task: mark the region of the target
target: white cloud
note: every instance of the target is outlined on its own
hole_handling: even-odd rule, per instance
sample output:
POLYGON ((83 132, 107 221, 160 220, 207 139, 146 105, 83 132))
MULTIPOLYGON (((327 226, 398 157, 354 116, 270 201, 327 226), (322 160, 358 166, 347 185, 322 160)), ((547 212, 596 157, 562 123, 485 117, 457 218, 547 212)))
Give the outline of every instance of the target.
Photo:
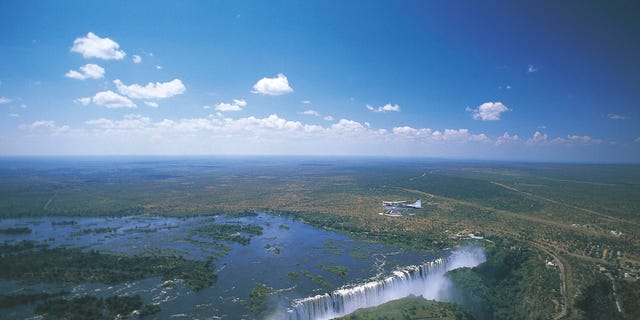
POLYGON ((484 134, 470 134, 468 129, 445 129, 444 133, 441 137, 445 140, 450 140, 464 142, 469 141, 488 142, 489 138, 484 134))
POLYGON ((326 116, 324 116, 323 119, 327 121, 333 121, 334 119, 332 116, 328 115, 326 116))
POLYGON ((529 65, 528 66, 527 72, 529 73, 533 73, 538 71, 540 69, 536 67, 535 66, 531 64, 529 65))
POLYGON ((139 129, 143 129, 147 127, 152 123, 150 118, 140 115, 133 114, 129 114, 124 116, 122 120, 113 120, 102 118, 86 121, 85 124, 95 126, 103 129, 134 130, 139 129))
POLYGON ((9 113, 8 115, 10 116, 8 117, 17 118, 21 116, 17 113, 9 113))
POLYGON ((580 144, 599 144, 603 142, 601 139, 595 139, 587 135, 582 136, 576 135, 568 135, 568 141, 573 143, 580 144))
POLYGON ((302 103, 307 105, 311 104, 311 101, 309 100, 303 100, 302 103))
POLYGON ((118 60, 123 59, 126 54, 125 52, 119 49, 119 44, 108 38, 101 38, 90 31, 86 37, 81 37, 74 40, 74 44, 70 51, 82 54, 84 58, 96 58, 108 60, 114 59, 118 60))
POLYGON ((175 79, 169 82, 159 83, 161 82, 152 83, 150 82, 144 87, 137 84, 127 85, 123 84, 121 80, 117 79, 113 81, 119 92, 131 98, 138 99, 159 99, 166 98, 181 94, 187 90, 180 79, 175 79))
POLYGON ((23 109, 29 108, 28 107, 25 103, 21 103, 19 107, 23 109))
POLYGON ((274 78, 263 78, 258 81, 253 87, 252 93, 257 93, 265 95, 272 95, 274 96, 287 94, 293 92, 293 89, 289 85, 287 77, 284 74, 280 73, 274 78))
POLYGON ((432 129, 428 128, 415 129, 415 128, 408 126, 403 126, 401 127, 394 127, 392 130, 393 133, 397 135, 411 137, 422 137, 427 138, 431 137, 433 133, 432 129))
POLYGON ((365 127, 360 123, 356 121, 345 119, 340 119, 338 123, 333 124, 330 129, 343 133, 348 133, 361 132, 367 129, 365 127))
MULTIPOLYGON (((131 114, 118 119, 98 118, 86 121, 82 129, 69 131, 80 133, 79 138, 106 143, 118 150, 126 150, 145 153, 165 153, 169 150, 184 150, 180 153, 209 153, 224 150, 230 153, 280 153, 292 150, 306 154, 315 154, 326 152, 342 154, 396 154, 406 152, 423 155, 454 155, 464 149, 466 144, 483 144, 483 149, 494 147, 486 144, 493 141, 482 133, 475 134, 466 129, 445 129, 441 131, 435 131, 429 128, 414 128, 407 126, 396 127, 391 130, 372 127, 369 123, 344 118, 335 123, 328 124, 324 126, 307 124, 299 121, 291 121, 274 114, 261 118, 253 116, 237 118, 226 117, 223 113, 218 112, 207 117, 175 119, 162 119, 153 120, 147 116, 131 114)), ((26 126, 30 130, 38 129, 42 132, 50 132, 55 127, 55 123, 47 121, 26 126)))
POLYGON ((90 104, 92 100, 91 97, 80 97, 82 98, 75 99, 74 102, 80 104, 84 106, 86 106, 90 104))
POLYGON ((243 109, 239 106, 234 104, 224 103, 220 103, 215 106, 215 110, 223 112, 236 111, 240 111, 243 109))
POLYGON ((159 106, 157 102, 149 101, 144 101, 144 104, 150 107, 157 108, 159 106))
POLYGON ((377 107, 379 108, 375 108, 372 106, 367 104, 366 107, 368 110, 379 113, 390 112, 399 112, 401 107, 397 104, 392 104, 388 103, 383 106, 377 107))
POLYGON ((94 64, 87 64, 80 67, 80 72, 73 70, 69 70, 64 76, 73 79, 84 80, 89 78, 94 79, 99 79, 104 77, 105 70, 101 66, 94 64))
POLYGON ((506 131, 503 135, 497 138, 495 144, 498 145, 505 145, 510 143, 519 142, 520 140, 519 136, 517 135, 509 135, 508 131, 507 133, 506 131))
POLYGON ((314 110, 308 109, 310 110, 306 110, 302 112, 303 115, 320 116, 319 112, 318 112, 314 110))
POLYGON ((623 115, 615 114, 609 114, 606 116, 610 119, 615 120, 623 120, 627 119, 627 117, 623 115))
POLYGON ((444 132, 439 131, 435 131, 430 128, 421 128, 417 129, 409 126, 404 126, 400 127, 394 127, 391 132, 397 137, 424 142, 426 143, 431 142, 455 142, 459 143, 474 142, 488 142, 492 141, 483 133, 479 134, 471 134, 468 129, 444 129, 444 132))
POLYGON ((528 139, 526 143, 530 145, 543 145, 548 144, 548 135, 546 134, 542 134, 541 132, 537 131, 533 134, 532 138, 528 139))
POLYGON ((141 56, 137 55, 133 55, 132 57, 132 61, 137 64, 142 62, 142 60, 141 56))
POLYGON ((3 96, 1 97, 0 98, 0 104, 6 104, 11 102, 13 100, 8 98, 7 98, 3 96))
POLYGON ((158 70, 162 70, 163 68, 164 67, 160 65, 156 65, 155 68, 158 70))
POLYGON ((500 116, 502 112, 510 111, 510 109, 500 102, 486 102, 474 109, 467 107, 465 111, 471 112, 473 119, 478 120, 489 121, 493 121, 500 120, 500 116))
POLYGON ((92 99, 93 103, 100 106, 104 106, 108 108, 121 108, 126 107, 130 108, 134 108, 137 106, 131 100, 112 91, 108 90, 109 91, 98 92, 92 99))
POLYGON ((245 107, 247 104, 247 102, 243 99, 233 99, 233 103, 236 105, 240 106, 241 107, 245 107))
POLYGON ((47 120, 39 120, 35 121, 28 125, 21 125, 20 128, 24 130, 28 130, 38 132, 49 132, 53 134, 60 134, 68 132, 72 129, 67 125, 58 126, 55 121, 47 120))
MULTIPOLYGON (((223 112, 234 111, 241 111, 243 107, 247 105, 246 101, 243 99, 234 99, 232 103, 220 103, 215 106, 215 110, 223 112)), ((209 108, 204 108, 207 109, 209 108)))

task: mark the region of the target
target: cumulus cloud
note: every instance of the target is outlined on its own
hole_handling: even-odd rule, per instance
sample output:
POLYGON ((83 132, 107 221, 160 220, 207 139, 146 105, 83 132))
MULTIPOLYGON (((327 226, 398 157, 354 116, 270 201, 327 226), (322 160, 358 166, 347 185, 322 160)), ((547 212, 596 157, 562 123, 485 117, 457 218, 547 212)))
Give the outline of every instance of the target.
POLYGON ((159 106, 157 102, 149 101, 144 101, 144 104, 150 107, 157 108, 159 106))
POLYGON ((627 117, 623 115, 615 114, 609 114, 606 116, 610 119, 615 120, 623 120, 627 119, 627 117))
POLYGON ((253 88, 252 93, 258 93, 264 95, 272 95, 274 96, 287 94, 293 92, 293 89, 289 85, 287 77, 284 74, 280 73, 274 78, 263 78, 254 84, 253 88))
POLYGON ((187 90, 180 79, 175 79, 171 81, 162 83, 160 82, 153 83, 149 82, 145 87, 137 84, 127 85, 117 78, 114 83, 120 93, 134 99, 160 99, 167 98, 184 93, 187 90))
POLYGON ((102 118, 91 120, 86 121, 85 124, 98 127, 104 129, 115 129, 124 130, 139 129, 143 129, 149 126, 152 122, 150 118, 141 115, 133 114, 129 114, 124 116, 122 120, 114 120, 102 118))
POLYGON ((533 73, 538 71, 539 69, 540 68, 533 66, 535 65, 529 64, 527 70, 528 73, 533 73))
POLYGON ((93 103, 97 105, 102 106, 109 108, 122 108, 126 107, 129 108, 133 108, 138 107, 131 100, 112 91, 108 90, 109 91, 98 92, 92 99, 93 103))
POLYGON ((324 116, 323 119, 327 121, 333 121, 334 119, 332 116, 328 115, 326 116, 324 116))
POLYGON ((467 107, 465 111, 471 112, 473 119, 477 120, 488 121, 493 121, 500 120, 500 117, 503 112, 510 111, 510 109, 500 102, 486 102, 474 109, 467 107))
POLYGON ((595 139, 590 136, 586 135, 582 136, 576 135, 568 135, 568 141, 573 143, 582 144, 598 144, 602 143, 602 139, 595 139))
POLYGON ((497 138, 495 144, 498 145, 505 145, 510 143, 519 142, 520 140, 519 136, 517 135, 509 135, 508 131, 507 133, 506 131, 503 135, 497 138))
POLYGON ((243 107, 247 105, 246 101, 243 99, 234 99, 232 103, 220 103, 215 106, 215 110, 223 112, 234 111, 241 111, 243 107))
POLYGON ((548 141, 548 136, 545 132, 545 135, 538 131, 537 131, 533 134, 532 138, 528 139, 526 143, 529 145, 543 145, 548 144, 549 140, 548 141))
POLYGON ((417 129, 409 126, 404 126, 400 127, 395 127, 392 129, 392 133, 400 137, 409 138, 425 142, 435 141, 446 142, 446 141, 453 142, 488 142, 492 141, 483 133, 479 134, 471 134, 469 130, 464 128, 458 129, 444 129, 444 131, 433 130, 430 128, 421 128, 417 129))
POLYGON ((86 37, 75 38, 71 52, 76 52, 82 54, 84 58, 96 58, 108 60, 113 60, 111 59, 119 60, 124 58, 126 54, 125 52, 119 49, 119 44, 109 38, 101 38, 90 31, 86 37))
POLYGON ((104 77, 105 70, 101 66, 94 64, 87 64, 80 67, 80 72, 73 70, 69 70, 65 75, 65 77, 81 80, 90 79, 88 78, 95 79, 99 79, 104 77))
POLYGON ((13 100, 8 98, 7 98, 3 96, 1 97, 0 98, 0 104, 6 104, 11 102, 13 100))
POLYGON ((332 125, 331 128, 333 130, 345 133, 348 133, 361 132, 367 129, 359 122, 352 120, 344 119, 340 119, 339 122, 332 125))
POLYGON ((377 108, 375 108, 372 106, 367 104, 366 107, 368 110, 379 113, 390 112, 399 112, 401 107, 397 104, 392 104, 388 103, 384 105, 377 108))
POLYGON ((60 134, 68 132, 71 128, 67 125, 58 126, 55 121, 47 120, 39 120, 27 125, 21 125, 20 128, 24 130, 28 130, 38 132, 50 132, 54 134, 60 134))
POLYGON ((400 127, 394 127, 392 130, 393 133, 397 135, 407 136, 414 137, 421 137, 428 138, 432 136, 433 132, 433 130, 429 128, 424 128, 418 129, 408 126, 404 126, 400 127))
POLYGON ((320 113, 314 110, 310 109, 308 110, 306 110, 302 112, 303 115, 320 116, 320 113))
POLYGON ((142 62, 142 60, 141 56, 137 55, 133 55, 132 57, 132 61, 137 64, 142 62))
POLYGON ((311 101, 309 100, 303 100, 302 103, 307 105, 311 104, 311 101))
POLYGON ((74 102, 81 105, 86 106, 90 104, 92 100, 92 98, 90 97, 80 97, 82 98, 75 99, 74 102))

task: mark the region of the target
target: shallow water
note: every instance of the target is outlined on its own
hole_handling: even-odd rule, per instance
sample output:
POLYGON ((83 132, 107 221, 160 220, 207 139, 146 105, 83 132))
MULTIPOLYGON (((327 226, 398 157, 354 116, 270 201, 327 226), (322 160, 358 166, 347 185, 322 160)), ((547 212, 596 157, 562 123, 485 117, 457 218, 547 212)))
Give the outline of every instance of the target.
MULTIPOLYGON (((374 244, 352 239, 345 235, 313 227, 290 218, 260 213, 249 217, 216 216, 183 218, 137 216, 117 218, 73 218, 67 217, 8 219, 0 220, 0 228, 28 227, 33 230, 31 234, 13 235, 0 234, 0 242, 9 241, 33 240, 53 246, 67 246, 130 254, 158 253, 182 255, 186 258, 202 260, 214 259, 217 268, 218 280, 214 285, 199 292, 192 292, 179 281, 167 287, 159 277, 110 286, 94 283, 71 286, 61 286, 49 284, 25 284, 8 281, 0 281, 0 293, 17 293, 24 290, 39 292, 66 289, 74 295, 93 294, 104 296, 116 294, 140 294, 146 303, 160 303, 162 309, 157 318, 192 319, 198 318, 249 319, 254 318, 243 302, 247 300, 252 288, 261 283, 279 291, 273 302, 285 310, 296 299, 326 292, 347 285, 365 281, 388 274, 398 267, 420 263, 433 259, 433 255, 374 244), (262 226, 264 234, 252 237, 248 245, 208 239, 193 232, 194 228, 209 224, 228 223, 262 226), (339 266, 348 272, 346 276, 324 270, 319 264, 329 267, 339 266), (329 286, 322 286, 303 275, 303 271, 315 277, 320 276, 329 286), (99 228, 113 228, 106 232, 81 232, 99 228), (63 221, 76 221, 76 224, 59 225, 63 221), (230 247, 228 251, 221 249, 220 244, 230 247), (298 279, 289 276, 290 272, 298 274, 298 279)), ((11 309, 12 318, 26 318, 32 314, 24 308, 11 309)))

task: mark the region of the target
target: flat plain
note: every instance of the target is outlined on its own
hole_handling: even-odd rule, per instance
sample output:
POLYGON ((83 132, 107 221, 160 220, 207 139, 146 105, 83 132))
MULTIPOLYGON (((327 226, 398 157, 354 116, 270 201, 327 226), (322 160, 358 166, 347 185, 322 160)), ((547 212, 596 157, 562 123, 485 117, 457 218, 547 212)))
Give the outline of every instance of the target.
MULTIPOLYGON (((531 318, 596 318, 609 312, 610 317, 632 319, 640 316, 637 300, 640 288, 640 166, 604 164, 527 163, 378 158, 261 158, 7 158, 0 160, 0 218, 44 217, 166 216, 181 217, 256 211, 293 217, 311 225, 343 233, 359 239, 415 249, 439 251, 473 241, 487 246, 496 257, 520 257, 517 276, 499 278, 501 285, 513 289, 521 300, 505 306, 495 302, 495 292, 479 298, 490 302, 491 313, 505 318, 526 314, 531 318), (380 216, 382 200, 421 200, 424 208, 411 210, 401 217, 380 216), (540 305, 536 314, 526 308, 540 305)), ((468 303, 468 310, 478 318, 486 317, 487 310, 479 311, 468 303)), ((455 278, 463 282, 470 275, 458 274, 455 278)), ((21 232, 8 228, 3 232, 21 232)))

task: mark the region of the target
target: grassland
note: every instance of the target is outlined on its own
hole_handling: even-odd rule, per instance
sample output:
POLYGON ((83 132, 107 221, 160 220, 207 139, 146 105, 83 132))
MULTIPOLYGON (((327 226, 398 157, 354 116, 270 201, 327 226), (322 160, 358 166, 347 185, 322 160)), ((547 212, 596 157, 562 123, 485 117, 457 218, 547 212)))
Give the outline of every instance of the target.
POLYGON ((519 276, 529 280, 512 286, 530 286, 530 301, 521 301, 500 308, 525 308, 524 304, 535 305, 544 300, 554 304, 546 318, 589 318, 593 312, 584 301, 602 296, 610 297, 601 301, 617 316, 630 319, 639 313, 632 301, 640 290, 640 166, 624 165, 492 163, 486 162, 439 162, 419 160, 361 159, 323 159, 261 158, 248 160, 195 158, 191 159, 3 159, 0 163, 0 217, 49 216, 99 216, 154 215, 185 216, 259 210, 294 216, 308 223, 374 241, 437 250, 458 245, 468 239, 469 234, 498 243, 514 243, 514 249, 530 252, 519 276), (382 200, 413 200, 419 198, 423 200, 423 209, 411 211, 416 215, 394 218, 377 215, 382 200), (546 266, 555 276, 542 275, 539 265, 546 266))

